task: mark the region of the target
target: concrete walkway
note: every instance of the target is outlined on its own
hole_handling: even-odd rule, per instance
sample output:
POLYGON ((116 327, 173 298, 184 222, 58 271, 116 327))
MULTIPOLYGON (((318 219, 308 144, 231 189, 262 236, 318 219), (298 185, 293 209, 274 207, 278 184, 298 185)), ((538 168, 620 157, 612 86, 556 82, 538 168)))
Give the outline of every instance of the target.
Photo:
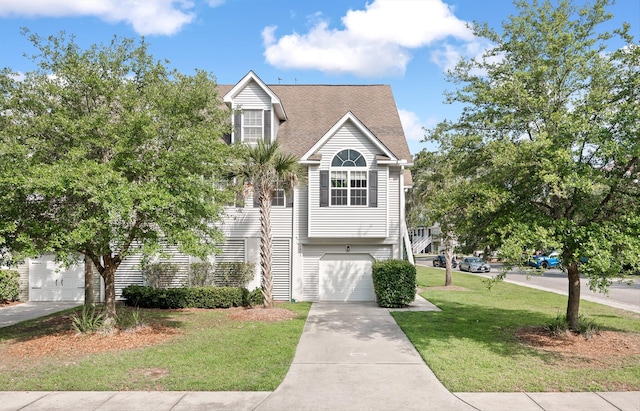
MULTIPOLYGON (((313 303, 292 364, 282 384, 273 392, 0 392, 0 410, 138 410, 161 411, 200 410, 442 410, 450 411, 465 410, 500 411, 504 410, 561 411, 617 411, 640 411, 640 392, 594 393, 450 393, 441 384, 394 321, 388 310, 371 303, 313 303)), ((412 306, 400 310, 421 311, 439 309, 419 296, 412 306)), ((12 307, 0 308, 0 315, 5 310, 12 307)))

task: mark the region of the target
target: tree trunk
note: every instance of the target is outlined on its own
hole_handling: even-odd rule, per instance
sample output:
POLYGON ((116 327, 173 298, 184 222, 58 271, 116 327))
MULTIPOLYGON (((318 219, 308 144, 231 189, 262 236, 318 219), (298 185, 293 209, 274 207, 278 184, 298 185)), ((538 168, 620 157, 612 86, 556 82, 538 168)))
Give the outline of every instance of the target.
POLYGON ((568 299, 566 317, 570 329, 574 331, 578 331, 580 295, 580 278, 577 263, 573 263, 568 266, 568 280, 569 284, 568 291, 568 299))
POLYGON ((105 325, 110 326, 114 324, 116 319, 115 281, 115 273, 119 264, 116 259, 112 258, 111 255, 103 255, 102 257, 104 266, 101 272, 105 286, 105 325))
POLYGON ((265 189, 260 191, 260 212, 261 234, 260 256, 261 270, 262 275, 261 280, 261 289, 264 299, 264 307, 269 308, 273 307, 272 285, 272 249, 271 226, 270 216, 271 204, 271 196, 269 191, 265 189))
POLYGON ((445 286, 451 286, 452 284, 452 274, 453 266, 452 268, 453 251, 451 248, 447 247, 445 250, 445 282, 445 286))
POLYGON ((93 263, 91 259, 86 255, 84 257, 84 306, 87 308, 92 308, 95 306, 94 293, 94 284, 93 267, 93 263))

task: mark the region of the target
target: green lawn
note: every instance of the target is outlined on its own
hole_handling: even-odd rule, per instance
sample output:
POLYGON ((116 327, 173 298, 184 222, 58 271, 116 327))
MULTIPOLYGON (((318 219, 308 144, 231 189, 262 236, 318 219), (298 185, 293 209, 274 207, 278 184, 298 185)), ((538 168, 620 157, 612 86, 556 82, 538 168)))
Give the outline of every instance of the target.
MULTIPOLYGON (((282 381, 291 364, 310 306, 309 302, 278 305, 294 311, 298 314, 295 319, 277 322, 239 321, 230 319, 225 310, 164 311, 144 310, 145 314, 180 332, 177 336, 164 343, 148 347, 86 355, 59 354, 31 359, 14 358, 10 360, 8 355, 0 355, 4 359, 0 365, 0 390, 197 390, 226 391, 274 391, 282 381)), ((0 354, 17 341, 29 340, 61 327, 50 325, 52 317, 23 323, 2 329, 0 333, 0 354)))
MULTIPOLYGON (((148 347, 90 354, 73 353, 73 340, 66 340, 72 351, 25 358, 7 355, 12 347, 23 342, 31 342, 70 326, 68 312, 0 329, 0 390, 200 390, 223 391, 273 391, 281 383, 291 364, 311 303, 293 303, 279 306, 297 312, 296 318, 281 322, 239 321, 228 318, 226 310, 143 310, 149 319, 171 328, 177 334, 168 341, 148 347)), ((481 277, 454 272, 454 284, 464 290, 441 290, 445 275, 442 270, 418 267, 418 281, 423 296, 443 310, 439 312, 393 312, 393 316, 439 379, 453 392, 619 391, 640 390, 640 356, 626 355, 595 359, 577 356, 569 357, 534 349, 520 343, 514 336, 515 330, 525 326, 541 326, 564 313, 567 297, 507 283, 498 283, 489 291, 481 277)), ((581 313, 597 323, 601 329, 640 335, 640 315, 589 302, 581 301, 581 313)))
MULTIPOLYGON (((444 271, 418 266, 418 284, 424 291, 421 295, 440 308, 442 312, 393 312, 393 316, 439 379, 453 392, 594 391, 640 390, 640 356, 636 355, 595 359, 576 356, 568 357, 531 348, 520 343, 514 336, 515 330, 525 326, 543 326, 565 312, 567 297, 507 283, 499 283, 489 290, 481 277, 454 272, 453 284, 466 290, 442 290, 440 286, 444 283, 444 271)), ((603 330, 613 330, 628 333, 640 333, 640 315, 581 300, 581 314, 594 321, 603 330)))

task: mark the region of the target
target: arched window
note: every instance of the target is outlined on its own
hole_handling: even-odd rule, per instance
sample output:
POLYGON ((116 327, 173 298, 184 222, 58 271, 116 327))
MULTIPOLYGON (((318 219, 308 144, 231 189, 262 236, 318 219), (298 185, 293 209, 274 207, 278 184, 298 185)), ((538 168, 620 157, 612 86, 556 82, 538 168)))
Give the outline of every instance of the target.
POLYGON ((362 155, 358 151, 350 149, 346 149, 341 151, 333 157, 331 167, 366 167, 366 161, 362 155))
POLYGON ((333 206, 367 206, 367 176, 366 161, 362 154, 355 150, 349 149, 345 149, 336 154, 332 160, 331 166, 330 183, 330 204, 333 206))

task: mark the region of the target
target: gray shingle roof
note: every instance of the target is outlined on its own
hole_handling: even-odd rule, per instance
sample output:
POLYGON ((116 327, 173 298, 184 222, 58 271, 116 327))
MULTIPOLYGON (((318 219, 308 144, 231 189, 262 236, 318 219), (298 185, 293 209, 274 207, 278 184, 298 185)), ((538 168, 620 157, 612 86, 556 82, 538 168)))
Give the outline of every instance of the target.
MULTIPOLYGON (((281 101, 288 119, 280 125, 277 138, 284 150, 298 157, 302 156, 337 122, 350 111, 399 159, 404 159, 411 162, 411 157, 390 85, 267 85, 281 101)), ((225 95, 235 85, 218 85, 221 96, 225 95)))

